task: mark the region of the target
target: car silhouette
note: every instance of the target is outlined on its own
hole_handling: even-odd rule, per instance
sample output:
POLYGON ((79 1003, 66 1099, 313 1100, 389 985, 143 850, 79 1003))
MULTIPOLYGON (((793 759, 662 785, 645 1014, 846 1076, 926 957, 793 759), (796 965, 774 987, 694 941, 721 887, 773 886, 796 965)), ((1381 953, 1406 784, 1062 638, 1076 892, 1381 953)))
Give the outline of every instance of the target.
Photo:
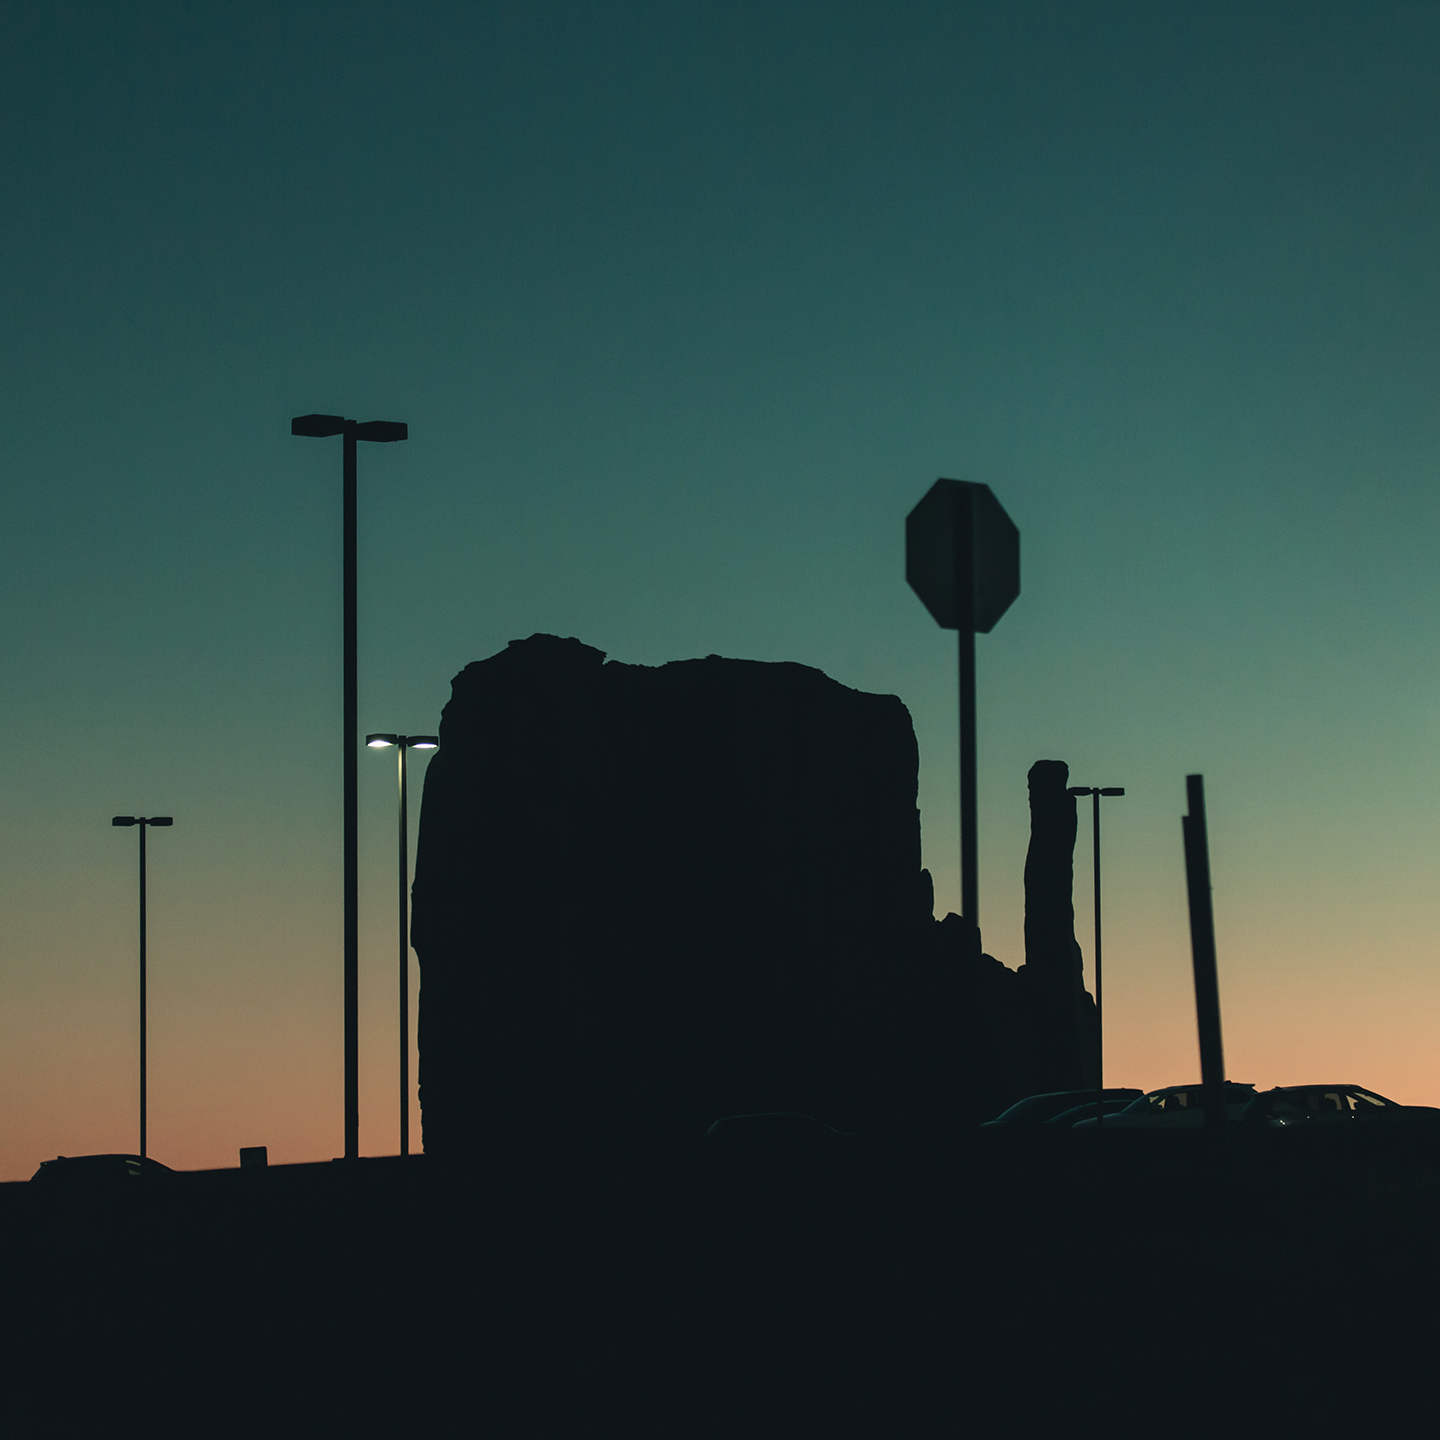
POLYGON ((47 1187, 74 1189, 104 1188, 144 1178, 156 1178, 175 1174, 170 1168, 153 1159, 127 1154, 101 1154, 75 1157, 60 1156, 42 1163, 31 1179, 32 1184, 39 1183, 47 1187))
POLYGON ((1440 1125, 1440 1111, 1432 1107, 1402 1105, 1365 1088, 1352 1084, 1282 1086, 1256 1095, 1242 1112, 1240 1119, 1247 1124, 1278 1130, 1348 1127, 1355 1126, 1415 1129, 1440 1125))
MULTIPOLYGON (((1198 1084, 1167 1087, 1144 1094, 1118 1113, 1104 1117, 1103 1129, 1142 1129, 1180 1130, 1200 1128, 1204 1122, 1204 1104, 1203 1087, 1198 1084)), ((1227 1081, 1222 1088, 1226 1120, 1236 1120, 1257 1093, 1254 1084, 1227 1081)), ((1071 1128, 1076 1131, 1096 1127, 1094 1116, 1077 1121, 1071 1128)))

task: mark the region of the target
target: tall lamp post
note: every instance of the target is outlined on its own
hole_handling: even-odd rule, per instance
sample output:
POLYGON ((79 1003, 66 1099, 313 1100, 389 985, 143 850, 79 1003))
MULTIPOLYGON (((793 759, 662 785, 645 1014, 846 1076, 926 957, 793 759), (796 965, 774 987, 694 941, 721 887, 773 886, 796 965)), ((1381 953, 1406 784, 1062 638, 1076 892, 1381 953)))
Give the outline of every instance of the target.
POLYGON ((344 759, 344 1067, 345 1159, 359 1158, 358 1077, 358 732, 356 580, 356 443, 360 440, 385 443, 408 439, 408 426, 402 422, 374 421, 359 423, 335 415, 311 414, 292 419, 292 435, 316 438, 343 435, 343 551, 344 669, 343 689, 344 759))
POLYGON ((140 1157, 143 1164, 147 1156, 147 918, 146 895, 146 831, 149 826, 168 827, 173 825, 173 817, 114 816, 111 826, 139 828, 139 1010, 140 1130, 140 1157))
POLYGON ((398 838, 399 878, 399 1004, 400 1055, 400 1155, 405 1158, 409 1155, 410 1049, 409 1001, 408 870, 408 803, 406 754, 408 749, 432 750, 438 747, 439 737, 379 733, 366 736, 367 747, 382 750, 393 745, 398 748, 398 785, 399 807, 398 838))
POLYGON ((1068 787, 1072 796, 1092 796, 1093 835, 1092 846, 1094 901, 1095 1000, 1097 1017, 1097 1063, 1096 1118, 1097 1126, 1103 1125, 1103 1045, 1101 887, 1100 797, 1116 797, 1125 795, 1124 787, 1068 787))

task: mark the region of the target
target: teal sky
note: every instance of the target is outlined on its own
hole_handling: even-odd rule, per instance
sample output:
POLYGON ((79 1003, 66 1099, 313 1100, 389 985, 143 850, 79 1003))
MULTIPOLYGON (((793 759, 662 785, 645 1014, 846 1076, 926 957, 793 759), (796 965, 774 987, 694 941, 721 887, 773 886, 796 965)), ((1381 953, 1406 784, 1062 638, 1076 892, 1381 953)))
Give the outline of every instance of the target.
MULTIPOLYGON (((1027 767, 1039 757, 1069 760, 1075 781, 1128 787, 1106 813, 1107 1057, 1114 1083, 1175 1084, 1197 1071, 1180 844, 1186 772, 1207 775, 1229 1071, 1263 1083, 1350 1079, 1406 1100, 1440 1103, 1436 924, 1440 382, 1440 11, 1430 4, 1185 4, 257 4, 1 4, 0 603, 8 742, 0 777, 0 1178, 22 1178, 50 1154, 134 1148, 134 833, 109 828, 113 812, 175 814, 152 851, 152 1153, 179 1165, 233 1164, 238 1145, 269 1143, 273 1159, 317 1159, 340 1151, 340 444, 291 439, 289 417, 312 410, 408 421, 413 439, 360 452, 361 730, 433 729, 456 670, 516 637, 549 630, 643 664, 710 653, 801 662, 908 704, 921 742, 924 842, 942 913, 957 906, 954 641, 904 586, 903 516, 940 474, 988 482, 1022 531, 1023 595, 980 648, 981 924, 991 953, 1019 965, 1027 767)), ((362 1150, 394 1151, 393 761, 362 753, 362 1150)), ((1089 844, 1077 847, 1080 935, 1089 962, 1089 844)))

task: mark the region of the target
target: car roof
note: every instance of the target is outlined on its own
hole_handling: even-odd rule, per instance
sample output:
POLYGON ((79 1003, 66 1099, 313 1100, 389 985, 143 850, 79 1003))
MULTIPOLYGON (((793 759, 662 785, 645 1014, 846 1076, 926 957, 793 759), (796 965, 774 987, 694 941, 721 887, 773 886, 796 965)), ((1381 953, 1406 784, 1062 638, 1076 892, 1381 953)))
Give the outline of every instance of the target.
MULTIPOLYGON (((993 1124, 1007 1118, 1013 1119, 1054 1104, 1063 1109, 1066 1100, 1078 1105, 1088 1099, 1093 1103, 1095 1088, 1086 1089, 1045 1092, 1024 1097, 1009 1106, 997 1116, 984 1123, 993 1124)), ((1104 1094, 1111 1098, 1129 1098, 1141 1096, 1141 1091, 1127 1087, 1105 1087, 1104 1094)))
POLYGON ((845 1137, 850 1134, 804 1112, 774 1111, 731 1114, 717 1118, 704 1133, 704 1138, 728 1137, 739 1132, 796 1132, 822 1136, 845 1137))
POLYGON ((140 1156, 120 1152, 75 1156, 58 1156, 51 1160, 41 1162, 47 1164, 53 1164, 60 1163, 69 1165, 98 1162, 139 1160, 140 1156))
POLYGON ((1372 1097, 1382 1101, 1391 1106, 1401 1106, 1401 1102, 1397 1102, 1371 1088, 1351 1083, 1292 1085, 1274 1087, 1270 1094, 1337 1093, 1354 1093, 1372 1097))
MULTIPOLYGON (((141 1156, 132 1153, 114 1152, 75 1156, 59 1156, 41 1163, 50 1164, 58 1163, 70 1165, 90 1162, 123 1161, 141 1161, 141 1156)), ((147 1165, 163 1165, 158 1160, 147 1156, 143 1162, 147 1165)))
MULTIPOLYGON (((1086 1088, 1040 1093, 1023 1097, 1008 1108, 1013 1109, 1021 1105, 1032 1104, 1071 1097, 1093 1098, 1095 1094, 1095 1086, 1086 1088)), ((1132 1087, 1119 1087, 1105 1086, 1104 1091, 1105 1095, 1119 1096, 1128 1094, 1137 1095, 1144 1093, 1132 1087)))
MULTIPOLYGON (((1182 1093, 1201 1090, 1204 1082, 1196 1082, 1188 1085, 1183 1084, 1165 1087, 1146 1092, 1147 1098, 1175 1093, 1182 1093)), ((1252 1082, 1239 1082, 1227 1080, 1222 1083, 1227 1088, 1239 1088, 1253 1091, 1256 1087, 1252 1082)))

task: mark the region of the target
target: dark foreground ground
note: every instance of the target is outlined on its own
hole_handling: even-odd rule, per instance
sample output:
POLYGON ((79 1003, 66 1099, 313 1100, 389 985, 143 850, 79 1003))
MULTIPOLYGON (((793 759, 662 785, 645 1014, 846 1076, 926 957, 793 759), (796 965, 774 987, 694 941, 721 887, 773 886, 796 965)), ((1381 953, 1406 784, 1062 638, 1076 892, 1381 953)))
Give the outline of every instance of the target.
POLYGON ((794 1435, 1403 1435, 1436 1433, 1440 1151, 1389 1144, 1206 1144, 1202 1136, 1109 1136, 1097 1144, 984 1148, 972 1139, 812 1150, 751 1144, 634 1164, 495 1156, 462 1177, 417 1158, 197 1173, 86 1196, 42 1196, 40 1186, 2 1186, 5 1428, 11 1435, 93 1433, 756 1437, 794 1435))

